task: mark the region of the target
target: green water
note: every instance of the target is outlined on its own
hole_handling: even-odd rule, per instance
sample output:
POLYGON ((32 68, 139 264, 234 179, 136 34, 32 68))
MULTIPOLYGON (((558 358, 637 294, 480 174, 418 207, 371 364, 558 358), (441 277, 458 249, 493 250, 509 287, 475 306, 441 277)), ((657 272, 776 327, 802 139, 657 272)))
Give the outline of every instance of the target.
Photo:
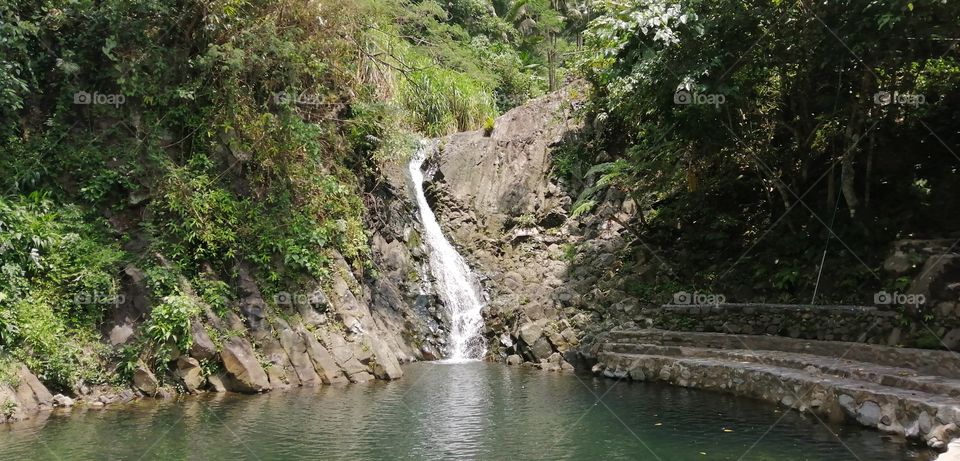
POLYGON ((624 382, 476 362, 456 364, 424 363, 407 366, 400 381, 275 392, 258 396, 212 395, 165 402, 147 401, 105 410, 75 410, 72 415, 57 413, 25 423, 0 427, 0 452, 2 459, 105 460, 170 459, 326 459, 349 460, 386 459, 479 459, 502 460, 541 459, 745 460, 897 460, 930 459, 930 454, 881 434, 851 426, 827 428, 817 420, 746 399, 655 384, 624 382))

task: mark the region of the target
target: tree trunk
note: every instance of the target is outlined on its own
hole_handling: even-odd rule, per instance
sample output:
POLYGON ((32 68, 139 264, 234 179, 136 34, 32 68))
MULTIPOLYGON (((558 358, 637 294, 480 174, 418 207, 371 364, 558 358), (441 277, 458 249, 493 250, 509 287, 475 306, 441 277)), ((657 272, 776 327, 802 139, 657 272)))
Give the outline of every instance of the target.
POLYGON ((864 207, 869 208, 871 196, 871 181, 873 165, 875 141, 875 136, 871 133, 869 141, 866 166, 866 170, 864 182, 864 207))
POLYGON ((836 194, 836 176, 835 172, 836 170, 835 166, 831 165, 829 172, 828 184, 826 198, 826 209, 831 209, 835 206, 836 194))
POLYGON ((844 151, 841 161, 841 188, 852 219, 855 215, 859 204, 855 189, 855 174, 854 159, 856 150, 855 146, 859 140, 859 135, 853 134, 848 138, 850 141, 850 147, 844 151))
POLYGON ((556 72, 557 67, 556 38, 554 33, 550 33, 548 38, 549 44, 549 48, 547 53, 548 61, 548 69, 549 91, 554 91, 557 89, 556 72))

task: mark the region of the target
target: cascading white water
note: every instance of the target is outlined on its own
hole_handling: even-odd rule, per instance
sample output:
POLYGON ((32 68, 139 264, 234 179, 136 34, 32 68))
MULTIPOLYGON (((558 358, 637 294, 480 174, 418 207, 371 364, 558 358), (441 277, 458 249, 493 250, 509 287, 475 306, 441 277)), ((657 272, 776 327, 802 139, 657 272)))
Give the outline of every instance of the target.
POLYGON ((423 141, 409 164, 409 169, 430 255, 430 269, 436 281, 439 294, 447 308, 450 319, 448 347, 448 358, 453 360, 481 359, 486 351, 482 336, 483 320, 481 313, 482 305, 477 292, 475 280, 466 262, 445 237, 437 220, 426 199, 423 184, 422 165, 432 151, 433 144, 423 141))

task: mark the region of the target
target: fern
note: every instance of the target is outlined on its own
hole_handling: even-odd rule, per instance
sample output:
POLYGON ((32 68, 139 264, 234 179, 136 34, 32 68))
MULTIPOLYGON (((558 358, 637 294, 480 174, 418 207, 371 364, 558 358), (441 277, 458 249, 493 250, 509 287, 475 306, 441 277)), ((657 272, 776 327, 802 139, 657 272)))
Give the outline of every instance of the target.
POLYGON ((618 166, 616 162, 608 162, 595 165, 586 172, 584 176, 586 178, 598 173, 607 173, 613 170, 617 166, 618 166))
POLYGON ((595 200, 588 200, 581 203, 578 202, 571 214, 570 217, 575 219, 585 214, 590 212, 597 203, 595 200))

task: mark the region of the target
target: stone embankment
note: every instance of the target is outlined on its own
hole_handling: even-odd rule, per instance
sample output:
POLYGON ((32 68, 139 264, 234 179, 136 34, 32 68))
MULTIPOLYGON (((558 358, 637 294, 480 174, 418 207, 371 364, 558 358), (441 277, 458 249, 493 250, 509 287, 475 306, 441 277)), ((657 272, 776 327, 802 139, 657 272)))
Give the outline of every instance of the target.
POLYGON ((931 447, 943 450, 960 432, 960 357, 952 352, 891 347, 879 345, 833 341, 813 341, 775 336, 742 335, 641 329, 612 331, 598 347, 596 372, 611 378, 664 382, 685 387, 720 391, 776 403, 832 421, 849 419, 882 431, 925 441, 931 447))
MULTIPOLYGON (((856 342, 893 346, 930 347, 931 343, 939 347, 954 348, 960 346, 960 329, 950 322, 940 319, 931 322, 925 327, 923 322, 916 322, 905 309, 892 306, 858 306, 737 303, 683 305, 675 304, 642 308, 633 322, 648 327, 677 331, 717 332, 739 334, 765 334, 805 339, 856 342)), ((953 313, 953 303, 939 302, 940 306, 945 306, 953 313)))

